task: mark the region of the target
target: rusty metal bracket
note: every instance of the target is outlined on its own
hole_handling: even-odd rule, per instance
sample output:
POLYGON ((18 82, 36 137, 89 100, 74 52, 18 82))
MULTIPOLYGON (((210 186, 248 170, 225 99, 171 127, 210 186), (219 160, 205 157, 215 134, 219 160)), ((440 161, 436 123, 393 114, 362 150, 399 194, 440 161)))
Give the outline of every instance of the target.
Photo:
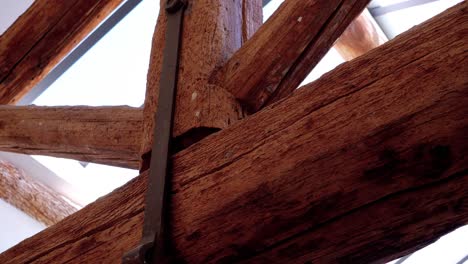
POLYGON ((122 263, 127 264, 167 263, 171 261, 167 252, 166 219, 167 219, 170 182, 170 175, 168 171, 169 159, 169 153, 173 122, 175 98, 176 93, 178 70, 178 64, 180 41, 184 11, 187 4, 186 0, 167 0, 165 7, 167 18, 164 53, 161 73, 158 104, 155 119, 154 137, 152 149, 148 182, 145 201, 145 211, 142 240, 138 246, 124 255, 122 259, 122 263))

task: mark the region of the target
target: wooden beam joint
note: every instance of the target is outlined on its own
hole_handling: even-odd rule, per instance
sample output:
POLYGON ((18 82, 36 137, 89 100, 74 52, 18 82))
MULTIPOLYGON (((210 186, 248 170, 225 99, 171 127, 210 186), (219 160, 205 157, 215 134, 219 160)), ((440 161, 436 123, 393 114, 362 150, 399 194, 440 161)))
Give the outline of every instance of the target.
MULTIPOLYGON (((216 1, 206 0, 189 1, 187 9, 185 13, 183 30, 181 38, 183 39, 179 57, 179 72, 173 133, 177 145, 174 149, 179 150, 185 148, 212 133, 218 131, 243 118, 244 113, 242 108, 233 96, 219 85, 209 83, 210 77, 214 71, 223 65, 226 61, 255 31, 261 23, 261 1, 257 0, 216 1)), ((146 170, 151 151, 154 121, 154 114, 157 108, 158 93, 166 25, 166 16, 164 12, 160 12, 154 35, 144 110, 143 141, 141 150, 142 164, 141 171, 146 170)), ((162 8, 166 1, 161 1, 162 8)))

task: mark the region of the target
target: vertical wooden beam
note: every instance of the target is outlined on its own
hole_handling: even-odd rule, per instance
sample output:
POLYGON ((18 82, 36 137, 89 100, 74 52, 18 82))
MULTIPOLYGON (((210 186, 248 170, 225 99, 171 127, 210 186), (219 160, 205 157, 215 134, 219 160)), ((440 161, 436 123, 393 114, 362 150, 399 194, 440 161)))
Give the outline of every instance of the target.
POLYGON ((374 19, 367 9, 352 22, 335 43, 334 47, 345 60, 351 60, 379 46, 387 41, 388 39, 376 23, 374 19))
POLYGON ((0 160, 0 198, 11 204, 35 219, 43 223, 47 226, 53 225, 67 216, 77 211, 77 209, 68 202, 64 197, 53 191, 53 190, 29 177, 9 163, 0 160))
MULTIPOLYGON (((186 10, 183 24, 182 41, 180 53, 178 86, 176 99, 175 122, 173 129, 173 136, 178 138, 180 145, 185 146, 213 132, 218 130, 243 117, 243 111, 233 96, 219 86, 207 83, 214 70, 223 65, 226 61, 261 24, 261 0, 241 0, 230 1, 218 0, 190 0, 186 10)), ((143 139, 142 150, 143 160, 146 161, 151 148, 153 134, 154 116, 157 106, 158 93, 166 27, 166 16, 164 8, 165 1, 161 1, 160 13, 153 38, 152 51, 147 81, 147 89, 144 110, 143 139)))

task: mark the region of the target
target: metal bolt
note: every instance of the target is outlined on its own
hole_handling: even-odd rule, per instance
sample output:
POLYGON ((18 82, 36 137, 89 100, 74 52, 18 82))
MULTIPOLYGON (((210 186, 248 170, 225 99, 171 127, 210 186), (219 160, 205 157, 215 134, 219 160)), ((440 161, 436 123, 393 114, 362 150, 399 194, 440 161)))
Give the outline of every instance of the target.
POLYGON ((166 5, 165 7, 166 11, 170 13, 174 13, 181 9, 185 7, 187 3, 186 4, 186 0, 168 0, 166 1, 166 5))

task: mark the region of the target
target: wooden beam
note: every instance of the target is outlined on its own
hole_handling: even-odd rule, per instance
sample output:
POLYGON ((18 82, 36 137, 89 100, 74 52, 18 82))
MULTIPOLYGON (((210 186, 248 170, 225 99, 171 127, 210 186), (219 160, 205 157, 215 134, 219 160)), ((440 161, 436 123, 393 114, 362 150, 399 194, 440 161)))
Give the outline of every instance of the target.
MULTIPOLYGON (((222 66, 226 61, 246 40, 258 27, 262 21, 262 4, 260 0, 238 0, 234 1, 216 0, 201 0, 197 1, 188 1, 188 5, 183 22, 182 42, 179 63, 179 76, 175 107, 175 121, 173 129, 173 136, 179 138, 180 145, 186 146, 213 132, 225 127, 243 117, 243 112, 235 99, 227 91, 216 85, 208 84, 208 80, 214 70, 222 66)), ((147 86, 144 113, 144 126, 142 150, 143 160, 147 160, 151 149, 153 136, 154 116, 157 106, 158 93, 163 54, 166 26, 166 18, 165 9, 161 8, 153 39, 153 44, 147 86)), ((164 7, 166 1, 161 1, 160 7, 164 7)))
POLYGON ((345 60, 351 60, 383 44, 388 40, 382 31, 378 26, 374 19, 367 9, 366 9, 352 22, 335 43, 334 47, 345 60))
POLYGON ((31 6, 0 38, 0 104, 14 104, 53 69, 64 57, 120 4, 123 0, 104 0, 94 1, 82 0, 72 1, 50 0, 36 0, 31 6))
MULTIPOLYGON (((253 262, 258 259, 277 257, 279 263, 307 260, 323 263, 377 262, 397 257, 428 243, 437 237, 467 223, 468 163, 467 127, 468 79, 465 68, 468 62, 466 36, 463 25, 467 23, 468 2, 464 2, 369 53, 342 65, 313 83, 297 91, 289 98, 210 136, 173 156, 172 239, 175 254, 190 263, 214 263, 253 262)), ((144 196, 147 175, 144 173, 127 184, 42 233, 23 242, 0 255, 0 263, 117 263, 126 251, 136 246, 140 239, 144 208, 144 196)))
POLYGON ((11 204, 35 219, 47 226, 53 225, 68 216, 76 212, 78 209, 71 205, 64 197, 53 191, 53 190, 29 177, 9 163, 0 160, 0 198, 11 204))
POLYGON ((468 217, 467 202, 468 178, 465 170, 464 174, 454 175, 454 177, 440 182, 399 192, 388 196, 326 222, 320 226, 304 232, 299 236, 289 241, 285 241, 272 250, 268 250, 248 260, 247 263, 286 263, 292 259, 297 263, 317 262, 322 263, 386 263, 411 253, 434 242, 444 235, 460 226, 467 224, 468 217), (317 252, 313 250, 314 246, 318 248, 317 252))
POLYGON ((250 112, 254 112, 266 105, 290 94, 304 79, 332 46, 335 41, 352 21, 365 7, 369 1, 365 0, 340 1, 336 0, 313 0, 295 1, 291 0, 284 2, 249 41, 231 57, 218 74, 219 84, 232 93, 250 112))
POLYGON ((0 151, 14 152, 18 153, 59 157, 131 168, 139 168, 139 152, 141 139, 142 119, 142 109, 123 106, 111 107, 89 107, 85 106, 69 107, 10 106, 0 106, 0 151))
POLYGON ((54 190, 55 192, 64 197, 72 203, 82 209, 87 204, 93 202, 92 198, 86 195, 86 190, 70 183, 59 176, 34 158, 29 155, 14 153, 0 151, 0 160, 10 163, 17 168, 21 168, 21 171, 30 177, 35 179, 54 190))

